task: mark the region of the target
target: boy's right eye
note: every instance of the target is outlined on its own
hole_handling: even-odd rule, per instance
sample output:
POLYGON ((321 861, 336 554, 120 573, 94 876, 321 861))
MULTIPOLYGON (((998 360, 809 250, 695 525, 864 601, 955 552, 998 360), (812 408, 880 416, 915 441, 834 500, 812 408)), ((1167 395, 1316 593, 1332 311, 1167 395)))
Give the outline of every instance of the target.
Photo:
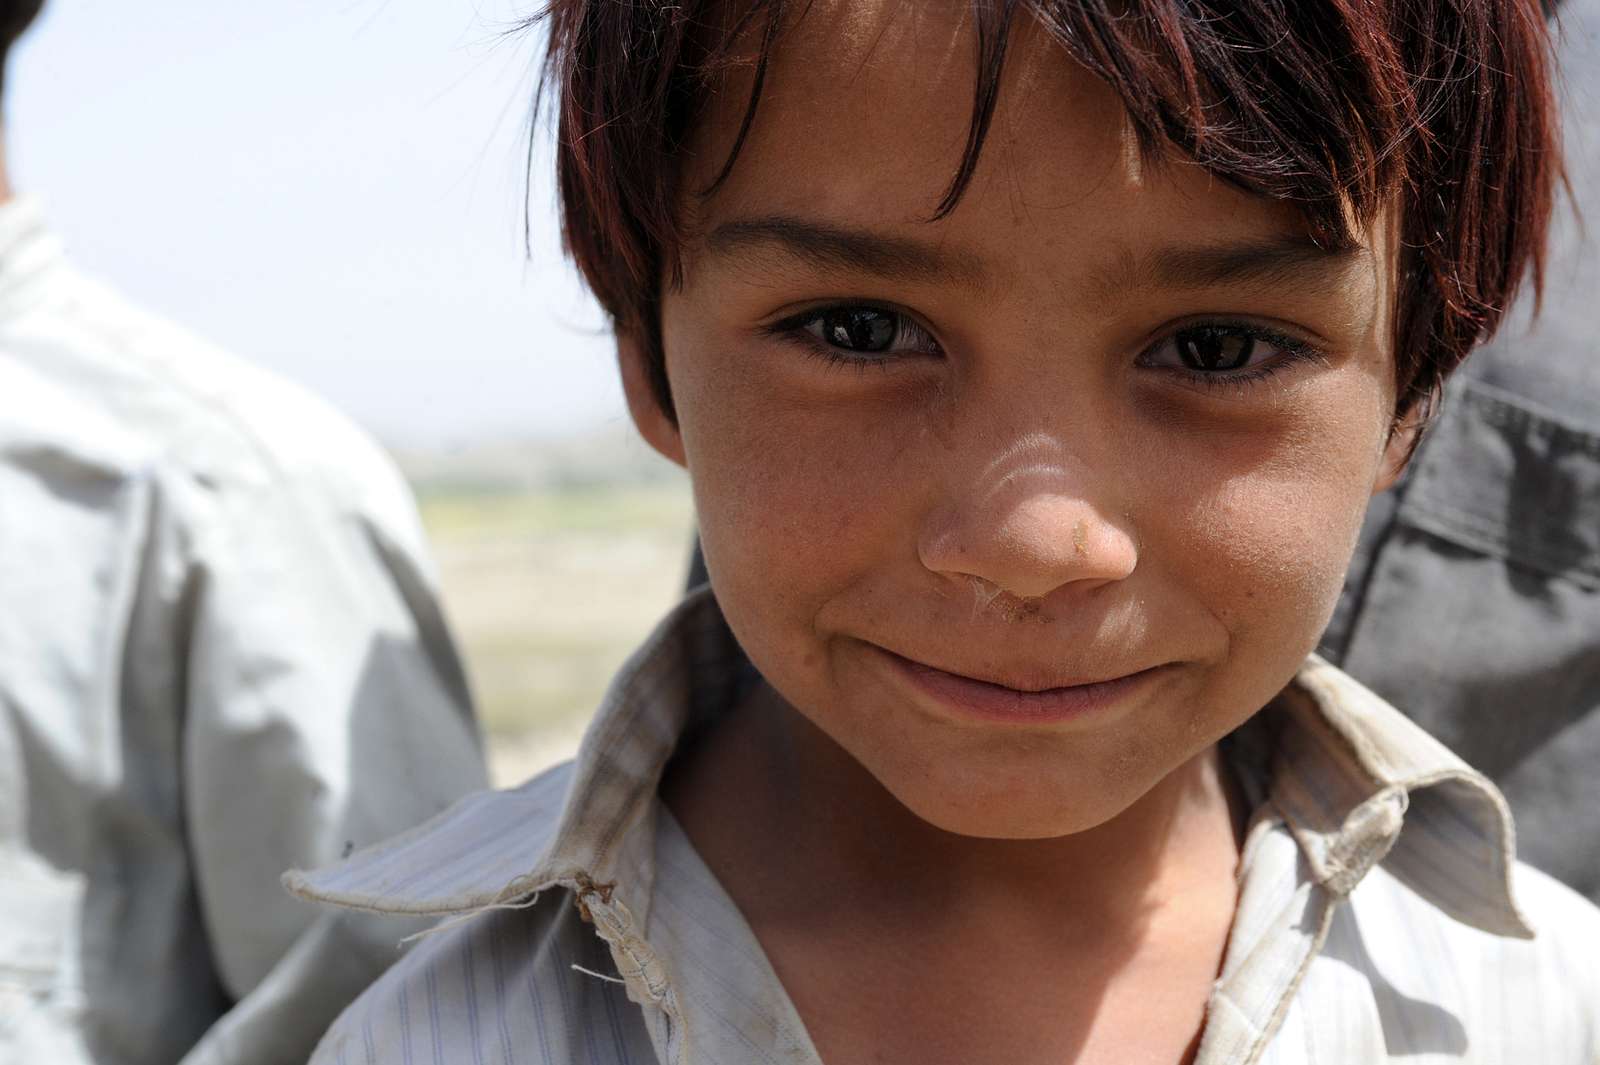
POLYGON ((871 305, 841 305, 810 309, 770 326, 772 333, 803 339, 813 344, 827 358, 860 363, 886 362, 888 357, 907 355, 937 355, 942 353, 938 343, 926 329, 902 312, 871 305))

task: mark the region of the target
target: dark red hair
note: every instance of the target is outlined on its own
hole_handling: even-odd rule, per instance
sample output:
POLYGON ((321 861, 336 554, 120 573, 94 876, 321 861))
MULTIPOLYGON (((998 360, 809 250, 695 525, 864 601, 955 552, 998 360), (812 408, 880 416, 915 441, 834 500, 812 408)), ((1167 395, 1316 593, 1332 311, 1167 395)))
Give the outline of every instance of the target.
MULTIPOLYGON (((1526 273, 1540 282, 1544 239, 1560 165, 1547 29, 1538 0, 972 0, 978 54, 969 137, 935 218, 955 208, 973 174, 996 104, 1009 35, 1020 13, 1038 20, 1071 56, 1108 83, 1120 97, 1147 152, 1180 151, 1232 183, 1299 207, 1316 237, 1330 245, 1345 244, 1387 204, 1398 204, 1402 230, 1399 307, 1394 329, 1399 412, 1426 416, 1445 377, 1496 327, 1526 273)), ((714 83, 734 60, 752 63, 753 81, 741 131, 721 173, 732 169, 760 101, 767 64, 787 19, 805 15, 783 0, 551 0, 545 90, 553 91, 558 122, 557 162, 566 246, 618 330, 644 344, 657 397, 672 412, 658 323, 662 287, 678 276, 681 194, 679 185, 680 153, 714 83)))

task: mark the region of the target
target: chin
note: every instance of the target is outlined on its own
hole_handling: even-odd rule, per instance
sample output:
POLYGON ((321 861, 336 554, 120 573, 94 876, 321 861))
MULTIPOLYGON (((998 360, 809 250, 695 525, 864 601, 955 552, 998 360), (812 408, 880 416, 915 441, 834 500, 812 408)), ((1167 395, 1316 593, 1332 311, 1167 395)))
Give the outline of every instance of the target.
POLYGON ((935 783, 924 776, 912 782, 891 781, 879 775, 880 782, 917 818, 942 831, 971 838, 1024 840, 1058 838, 1093 830, 1115 819, 1138 801, 1149 788, 1125 795, 1101 789, 1086 794, 1080 777, 1075 787, 1042 788, 1037 778, 1029 783, 990 781, 976 785, 958 779, 935 783))

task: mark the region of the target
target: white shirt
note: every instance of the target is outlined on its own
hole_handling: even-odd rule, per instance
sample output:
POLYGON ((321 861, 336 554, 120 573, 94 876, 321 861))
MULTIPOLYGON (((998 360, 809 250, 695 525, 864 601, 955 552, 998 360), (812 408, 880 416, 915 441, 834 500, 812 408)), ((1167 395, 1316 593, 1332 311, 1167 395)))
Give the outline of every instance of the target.
POLYGON ((367 439, 311 396, 200 343, 73 272, 32 205, 0 204, 0 839, 0 1062, 4 1065, 240 1065, 301 1061, 338 1010, 397 956, 394 926, 326 916, 281 891, 282 869, 328 861, 434 814, 486 780, 464 680, 438 607, 413 504, 391 464, 367 439))
MULTIPOLYGON (((671 615, 619 675, 575 759, 511 791, 470 796, 437 820, 320 873, 290 875, 289 886, 307 897, 386 914, 452 915, 343 1014, 317 1049, 312 1065, 438 1062, 508 1065, 818 1065, 817 1051, 750 929, 657 796, 657 783, 680 735, 731 706, 753 677, 709 593, 702 590, 671 615)), ((1312 657, 1282 696, 1224 743, 1225 753, 1254 808, 1241 859, 1239 902, 1221 973, 1209 1001, 1198 1065, 1350 1065, 1357 1064, 1596 1065, 1600 1060, 1600 911, 1554 880, 1514 862, 1510 814, 1495 788, 1393 709, 1332 667, 1312 657)))

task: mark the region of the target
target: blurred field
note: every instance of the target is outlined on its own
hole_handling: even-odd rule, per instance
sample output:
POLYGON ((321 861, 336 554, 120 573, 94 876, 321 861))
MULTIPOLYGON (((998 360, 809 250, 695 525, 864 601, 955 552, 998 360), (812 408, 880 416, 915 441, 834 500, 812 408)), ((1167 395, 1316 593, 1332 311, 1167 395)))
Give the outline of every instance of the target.
POLYGON ((610 677, 682 592, 692 532, 692 510, 686 480, 648 464, 643 475, 587 476, 578 484, 540 476, 534 483, 507 483, 506 479, 418 475, 415 461, 407 463, 439 567, 445 604, 463 650, 490 745, 491 772, 497 787, 513 784, 571 754, 610 677))

